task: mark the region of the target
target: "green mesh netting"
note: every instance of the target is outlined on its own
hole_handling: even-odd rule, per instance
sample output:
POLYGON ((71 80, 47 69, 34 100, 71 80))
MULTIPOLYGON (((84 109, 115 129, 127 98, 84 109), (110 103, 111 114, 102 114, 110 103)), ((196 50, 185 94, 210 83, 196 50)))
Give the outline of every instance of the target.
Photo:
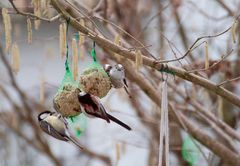
POLYGON ((93 44, 93 49, 91 51, 91 55, 93 59, 92 63, 84 70, 82 74, 88 74, 92 72, 93 71, 98 71, 102 72, 105 76, 108 76, 104 69, 103 68, 101 64, 99 64, 99 62, 97 60, 95 48, 95 41, 93 44))
POLYGON ((69 84, 74 87, 79 88, 78 82, 76 81, 74 81, 73 75, 69 67, 68 54, 68 43, 67 46, 66 56, 65 67, 65 74, 60 86, 58 90, 58 92, 61 92, 62 91, 64 86, 68 84, 69 84))
MULTIPOLYGON (((87 121, 86 117, 82 112, 81 114, 76 116, 67 118, 67 122, 68 121, 70 125, 69 126, 72 131, 74 131, 75 135, 78 137, 80 137, 83 131, 84 132, 85 130, 87 125, 87 121)), ((65 69, 65 74, 60 86, 58 90, 58 93, 61 93, 63 90, 64 86, 69 85, 71 85, 73 87, 79 88, 79 85, 77 81, 74 81, 72 72, 71 71, 69 68, 68 60, 68 56, 66 56, 65 69)))
POLYGON ((190 166, 192 166, 197 163, 198 160, 200 155, 200 152, 196 145, 193 141, 194 141, 192 137, 191 136, 187 136, 183 141, 182 148, 182 155, 184 160, 187 161, 190 166))
POLYGON ((83 113, 77 116, 68 118, 67 120, 70 125, 70 128, 74 131, 76 136, 79 138, 85 130, 87 126, 87 119, 86 117, 83 113))
POLYGON ((72 72, 71 71, 69 68, 66 68, 64 77, 58 90, 58 93, 62 91, 64 87, 64 86, 69 84, 74 87, 79 88, 79 85, 77 81, 74 81, 72 72))
MULTIPOLYGON (((82 113, 81 114, 76 116, 67 118, 67 122, 68 121, 70 125, 69 126, 72 131, 74 131, 77 137, 80 137, 81 133, 86 129, 87 125, 87 120, 86 116, 82 113)), ((65 72, 64 77, 58 89, 58 90, 57 94, 62 92, 63 91, 65 86, 69 85, 75 88, 79 88, 80 87, 78 82, 74 80, 72 72, 69 67, 68 54, 68 43, 67 46, 66 56, 65 67, 65 72)), ((67 25, 67 33, 68 31, 68 26, 69 22, 67 25)))
POLYGON ((101 64, 98 63, 96 56, 95 48, 95 44, 94 43, 94 47, 91 51, 91 55, 93 59, 93 61, 89 67, 88 66, 87 70, 84 71, 87 72, 91 71, 92 70, 90 69, 95 70, 93 69, 98 70, 98 72, 102 72, 104 75, 108 77, 107 73, 106 73, 101 64))
POLYGON ((107 95, 107 94, 111 88, 111 83, 110 79, 108 75, 103 68, 98 62, 96 56, 95 47, 95 43, 91 51, 91 55, 93 59, 93 61, 80 75, 80 86, 81 90, 91 94, 100 98, 101 98, 107 95))
POLYGON ((77 33, 74 35, 76 40, 79 41, 80 39, 80 35, 81 34, 77 33))

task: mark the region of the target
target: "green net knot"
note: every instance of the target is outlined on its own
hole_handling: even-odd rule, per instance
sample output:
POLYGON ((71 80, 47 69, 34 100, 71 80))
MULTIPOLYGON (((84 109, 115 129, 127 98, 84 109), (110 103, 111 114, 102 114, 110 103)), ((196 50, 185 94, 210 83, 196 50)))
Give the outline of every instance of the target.
POLYGON ((162 64, 160 69, 157 71, 163 72, 174 75, 176 74, 174 71, 170 70, 167 64, 162 64))
POLYGON ((64 86, 69 85, 70 85, 76 88, 79 88, 78 82, 76 81, 74 81, 73 75, 70 69, 68 68, 67 70, 67 67, 64 75, 64 77, 58 90, 58 92, 61 92, 64 88, 64 86))
POLYGON ((97 62, 96 54, 95 49, 92 49, 91 51, 91 55, 95 63, 96 62, 97 62))

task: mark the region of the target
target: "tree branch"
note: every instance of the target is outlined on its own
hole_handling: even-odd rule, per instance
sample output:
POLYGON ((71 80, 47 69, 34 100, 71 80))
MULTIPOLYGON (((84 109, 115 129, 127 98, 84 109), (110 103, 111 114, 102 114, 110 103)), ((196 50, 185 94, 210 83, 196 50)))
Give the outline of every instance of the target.
MULTIPOLYGON (((53 6, 65 19, 69 19, 70 17, 70 24, 75 28, 86 35, 97 43, 101 47, 111 51, 120 55, 128 59, 130 59, 134 61, 136 56, 135 53, 131 52, 127 49, 117 45, 110 41, 100 36, 87 27, 81 25, 75 18, 79 17, 78 13, 74 12, 69 5, 62 0, 51 0, 51 2, 53 6), (67 12, 65 9, 66 7, 68 10, 67 12)), ((193 83, 201 86, 214 93, 215 93, 220 96, 237 106, 240 107, 240 97, 222 87, 219 87, 214 83, 202 77, 196 75, 192 73, 188 73, 186 70, 173 66, 168 66, 168 69, 174 73, 179 77, 183 79, 187 80, 193 83)), ((164 68, 164 64, 161 64, 154 60, 145 56, 143 56, 143 63, 146 65, 156 69, 158 71, 164 68)))

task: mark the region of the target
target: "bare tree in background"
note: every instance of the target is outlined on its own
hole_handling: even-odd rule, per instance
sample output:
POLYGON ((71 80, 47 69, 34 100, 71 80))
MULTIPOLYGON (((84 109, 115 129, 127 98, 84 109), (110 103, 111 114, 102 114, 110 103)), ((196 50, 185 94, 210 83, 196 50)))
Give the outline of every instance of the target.
MULTIPOLYGON (((168 100, 170 135, 170 155, 176 157, 177 161, 170 161, 170 165, 187 165, 181 154, 181 150, 183 142, 183 133, 187 133, 200 143, 198 147, 207 165, 240 165, 239 147, 240 135, 237 131, 238 127, 240 101, 238 84, 240 76, 239 69, 240 62, 239 37, 239 17, 240 3, 236 0, 228 1, 220 0, 209 3, 220 10, 224 15, 214 14, 212 7, 207 10, 201 8, 197 1, 172 0, 168 1, 158 0, 139 1, 117 0, 82 1, 66 0, 35 0, 31 3, 26 0, 18 1, 8 0, 11 7, 7 9, 11 17, 21 16, 23 20, 30 19, 35 23, 47 22, 51 24, 68 20, 71 27, 85 37, 94 41, 101 49, 98 53, 98 59, 103 63, 120 63, 125 67, 131 98, 125 97, 123 102, 128 102, 134 110, 136 117, 143 128, 137 128, 143 133, 148 135, 141 138, 149 143, 147 147, 137 144, 141 148, 146 148, 149 152, 147 165, 154 166, 158 164, 159 136, 163 133, 160 131, 161 103, 162 99, 159 90, 159 86, 164 76, 168 75, 168 100), (197 13, 199 16, 188 21, 186 14, 197 13), (198 23, 204 20, 203 27, 198 27, 198 23), (40 8, 37 13, 35 8, 40 8), (214 27, 209 25, 220 25, 214 27), (40 5, 36 7, 38 1, 40 5)), ((0 137, 7 137, 5 130, 10 130, 29 145, 49 158, 56 165, 63 165, 62 161, 53 153, 48 143, 39 128, 36 119, 37 113, 42 111, 46 107, 43 103, 34 100, 28 96, 28 92, 23 91, 18 85, 9 61, 2 45, 0 49, 1 62, 5 71, 9 77, 9 81, 1 80, 0 85, 1 95, 11 106, 10 110, 1 109, 0 122, 4 127, 0 131, 0 137), (21 102, 16 102, 5 84, 9 84, 18 96, 21 102), (25 132, 22 124, 31 128, 32 136, 25 132)), ((114 165, 114 159, 109 156, 95 152, 87 147, 81 153, 92 159, 97 159, 108 165, 114 165)), ((88 49, 91 43, 85 42, 83 47, 88 49)), ((124 144, 129 145, 128 140, 123 140, 124 144)))

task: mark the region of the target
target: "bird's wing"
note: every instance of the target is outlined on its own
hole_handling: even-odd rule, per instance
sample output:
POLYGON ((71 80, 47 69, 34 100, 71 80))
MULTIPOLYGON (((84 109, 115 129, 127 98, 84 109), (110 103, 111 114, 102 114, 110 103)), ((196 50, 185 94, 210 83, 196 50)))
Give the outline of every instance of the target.
POLYGON ((94 117, 97 117, 105 120, 109 123, 110 121, 106 113, 106 111, 104 107, 101 103, 99 99, 97 97, 93 96, 90 96, 92 97, 88 100, 92 102, 88 104, 83 104, 83 105, 85 109, 84 109, 86 113, 94 117))
POLYGON ((124 77, 123 81, 125 86, 128 87, 128 85, 126 79, 124 77))
POLYGON ((57 139, 65 141, 69 141, 64 137, 66 136, 65 133, 60 133, 53 128, 50 124, 44 121, 41 121, 40 123, 39 121, 41 129, 46 133, 51 136, 57 139))
POLYGON ((104 119, 109 123, 110 121, 106 113, 106 111, 102 104, 101 103, 98 97, 96 97, 92 95, 89 94, 83 97, 81 96, 78 96, 78 99, 81 104, 84 108, 85 113, 89 115, 93 115, 91 116, 96 117, 104 119))
POLYGON ((105 119, 109 124, 110 122, 110 120, 109 119, 105 108, 101 102, 99 98, 96 97, 92 97, 93 101, 95 102, 98 107, 98 111, 95 113, 99 114, 100 118, 105 119))
POLYGON ((101 106, 101 108, 96 109, 98 110, 93 109, 93 107, 89 106, 85 106, 85 107, 84 109, 86 114, 90 116, 88 117, 95 117, 100 118, 105 120, 109 123, 110 121, 105 111, 102 110, 104 110, 103 108, 105 107, 101 106))
POLYGON ((128 94, 129 98, 133 98, 132 97, 129 92, 127 88, 128 88, 128 85, 126 79, 125 78, 123 79, 124 85, 124 89, 127 94, 128 94))
POLYGON ((100 103, 99 104, 99 109, 102 115, 107 122, 110 123, 110 121, 104 106, 100 103))
POLYGON ((62 133, 60 133, 53 128, 50 124, 44 121, 41 121, 40 124, 40 126, 44 132, 53 137, 59 140, 65 141, 67 141, 65 142, 70 141, 76 145, 81 149, 83 149, 83 148, 80 144, 73 136, 74 135, 69 134, 69 132, 68 131, 64 131, 64 133, 60 132, 62 133))

